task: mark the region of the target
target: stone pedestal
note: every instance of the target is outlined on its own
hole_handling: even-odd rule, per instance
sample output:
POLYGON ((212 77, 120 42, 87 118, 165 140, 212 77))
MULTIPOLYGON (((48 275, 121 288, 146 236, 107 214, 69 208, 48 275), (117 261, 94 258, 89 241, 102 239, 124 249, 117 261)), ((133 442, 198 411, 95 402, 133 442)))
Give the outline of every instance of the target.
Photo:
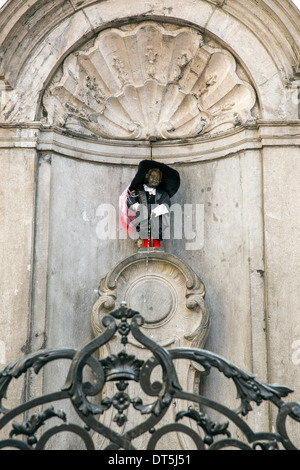
MULTIPOLYGON (((99 297, 93 308, 92 315, 92 323, 94 334, 98 337, 104 330, 102 323, 103 317, 118 307, 121 302, 126 302, 129 307, 139 312, 146 319, 143 327, 144 333, 165 348, 180 347, 194 347, 203 348, 210 328, 210 316, 204 299, 205 291, 203 283, 191 268, 176 256, 159 251, 143 251, 126 258, 107 274, 100 284, 99 291, 99 297)), ((176 367, 179 381, 183 388, 191 391, 199 389, 199 372, 191 362, 176 367)), ((189 445, 186 441, 186 436, 171 435, 167 442, 161 443, 165 448, 188 449, 189 445)), ((127 352, 143 360, 148 359, 146 353, 134 339, 129 339, 129 343, 126 347, 127 352)), ((109 345, 110 350, 101 350, 99 354, 102 358, 112 354, 117 354, 125 347, 121 344, 120 339, 116 337, 109 345)), ((169 410, 165 418, 166 423, 170 413, 176 413, 180 410, 176 401, 173 410, 169 410)), ((114 426, 111 415, 105 418, 107 425, 114 426)), ((106 395, 111 396, 114 387, 110 384, 106 395)), ((158 369, 154 374, 155 381, 160 379, 160 372, 158 369)), ((133 393, 140 397, 140 391, 135 384, 130 384, 137 388, 133 393)), ((127 419, 131 423, 137 418, 144 419, 137 415, 127 419)), ((136 443, 138 449, 143 449, 143 441, 136 443)), ((98 447, 105 447, 105 443, 101 440, 98 447)), ((149 401, 149 397, 143 397, 143 401, 149 401)))
POLYGON ((172 254, 159 251, 142 251, 128 257, 111 270, 101 282, 99 288, 99 297, 93 308, 92 317, 93 334, 98 335, 103 332, 102 320, 105 315, 112 311, 122 302, 126 302, 129 307, 139 312, 145 319, 144 329, 153 339, 164 347, 174 346, 179 347, 203 347, 209 331, 210 319, 207 307, 204 300, 205 290, 203 283, 191 268, 184 262, 172 254))

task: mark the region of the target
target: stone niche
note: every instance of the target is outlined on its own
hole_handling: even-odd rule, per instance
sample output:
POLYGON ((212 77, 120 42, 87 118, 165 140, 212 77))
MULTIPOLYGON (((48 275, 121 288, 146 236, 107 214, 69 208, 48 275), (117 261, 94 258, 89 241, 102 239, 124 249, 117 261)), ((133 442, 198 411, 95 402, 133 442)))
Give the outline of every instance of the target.
MULTIPOLYGON (((145 334, 165 348, 180 347, 192 347, 203 348, 210 328, 210 316, 205 301, 205 288, 198 276, 192 271, 188 265, 174 255, 163 252, 149 252, 138 252, 119 263, 115 268, 110 271, 100 283, 99 290, 99 297, 93 308, 92 315, 92 325, 95 336, 100 335, 104 330, 102 323, 102 318, 119 306, 121 302, 126 302, 129 307, 139 312, 144 318, 145 322, 142 329, 145 334)), ((192 362, 175 364, 180 385, 187 390, 199 392, 200 372, 192 362)), ((142 349, 140 344, 133 338, 129 336, 129 342, 126 348, 127 352, 142 360, 146 360, 149 352, 142 349)), ((100 351, 100 357, 119 353, 124 347, 121 342, 118 334, 114 339, 100 351)), ((189 444, 186 436, 174 434, 167 442, 168 448, 181 449, 189 449, 189 444)), ((175 403, 173 409, 169 410, 164 419, 165 424, 171 421, 170 412, 173 418, 183 404, 175 403)), ((129 409, 128 426, 138 419, 144 419, 136 411, 129 409)), ((131 383, 131 396, 141 396, 141 391, 136 383, 131 383)), ((112 413, 108 413, 105 417, 105 424, 110 427, 114 426, 112 413)), ((107 384, 107 394, 112 397, 113 391, 113 384, 107 384)), ((142 436, 137 445, 137 449, 143 449, 144 444, 142 436)), ((98 437, 98 445, 101 449, 105 444, 105 440, 98 437)), ((143 402, 151 404, 151 397, 143 397, 143 402)), ((155 375, 158 380, 160 371, 158 370, 155 375)))
POLYGON ((108 139, 143 140, 153 136, 163 140, 193 138, 203 134, 214 134, 225 131, 252 119, 255 114, 256 94, 244 70, 237 62, 233 55, 214 40, 191 27, 151 21, 146 21, 139 23, 131 23, 120 27, 103 30, 98 36, 67 57, 44 93, 43 102, 46 119, 50 125, 83 135, 108 139))

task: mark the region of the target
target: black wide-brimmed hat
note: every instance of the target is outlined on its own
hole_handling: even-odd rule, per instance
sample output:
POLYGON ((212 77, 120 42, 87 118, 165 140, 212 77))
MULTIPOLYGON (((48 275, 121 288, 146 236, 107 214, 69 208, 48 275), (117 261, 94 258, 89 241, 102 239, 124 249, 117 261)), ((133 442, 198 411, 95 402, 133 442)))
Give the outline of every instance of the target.
POLYGON ((159 188, 164 189, 168 194, 170 198, 176 193, 179 188, 180 184, 180 176, 178 172, 174 169, 167 165, 153 160, 144 160, 139 163, 138 170, 135 176, 130 185, 129 190, 132 191, 137 189, 143 186, 145 176, 150 169, 157 168, 161 170, 162 174, 162 181, 159 186, 159 188))

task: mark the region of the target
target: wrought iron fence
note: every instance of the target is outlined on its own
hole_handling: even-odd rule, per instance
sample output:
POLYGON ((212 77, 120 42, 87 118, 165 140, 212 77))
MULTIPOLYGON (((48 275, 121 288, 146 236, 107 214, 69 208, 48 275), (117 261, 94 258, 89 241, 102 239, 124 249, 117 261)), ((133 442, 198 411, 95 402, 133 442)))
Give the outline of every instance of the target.
POLYGON ((300 419, 300 404, 295 402, 285 402, 281 399, 292 392, 288 387, 261 383, 253 376, 221 357, 206 350, 183 348, 165 349, 142 332, 143 316, 129 308, 123 303, 118 309, 104 318, 104 333, 90 342, 82 350, 66 349, 42 350, 28 355, 6 366, 0 373, 0 431, 9 427, 8 437, 0 442, 0 449, 43 450, 52 436, 67 431, 74 433, 82 440, 86 449, 96 450, 94 435, 102 435, 108 442, 105 449, 135 450, 135 439, 146 435, 146 449, 154 450, 163 436, 173 432, 179 432, 189 436, 195 448, 201 450, 218 450, 228 448, 244 450, 297 450, 288 435, 286 422, 288 417, 299 423, 300 419), (178 380, 174 363, 178 360, 188 360, 201 366, 207 375, 214 368, 234 383, 240 402, 239 408, 235 410, 202 395, 183 390, 178 380), (59 359, 70 359, 71 363, 65 384, 61 390, 32 399, 12 409, 6 409, 4 403, 13 380, 23 376, 32 368, 37 375, 48 364, 59 359), (275 432, 254 432, 244 418, 252 409, 252 404, 260 405, 264 401, 271 402, 278 410, 275 432), (53 403, 65 399, 70 400, 83 425, 70 423, 65 412, 54 408, 53 403), (111 354, 101 360, 93 354, 108 344, 117 335, 121 336, 122 350, 117 354, 111 354), (150 352, 152 357, 142 361, 126 351, 129 335, 150 352), (174 422, 160 424, 174 400, 182 400, 191 406, 176 413, 174 422), (122 432, 128 419, 127 412, 131 407, 144 418, 132 428, 122 432), (139 384, 143 396, 130 396, 129 385, 132 381, 139 384), (109 409, 112 415, 117 430, 107 426, 102 418, 109 409), (116 386, 113 396, 103 395, 104 387, 112 382, 116 386), (161 367, 161 381, 151 381, 151 374, 156 367, 161 367), (223 422, 214 420, 203 408, 211 410, 225 417, 223 422), (92 380, 85 381, 83 372, 86 365, 92 372, 92 380), (235 426, 239 431, 240 438, 232 436, 231 426, 235 426), (41 412, 30 414, 35 407, 41 407, 41 412), (53 417, 62 422, 51 426, 53 417), (151 403, 145 403, 145 396, 150 397, 151 403))

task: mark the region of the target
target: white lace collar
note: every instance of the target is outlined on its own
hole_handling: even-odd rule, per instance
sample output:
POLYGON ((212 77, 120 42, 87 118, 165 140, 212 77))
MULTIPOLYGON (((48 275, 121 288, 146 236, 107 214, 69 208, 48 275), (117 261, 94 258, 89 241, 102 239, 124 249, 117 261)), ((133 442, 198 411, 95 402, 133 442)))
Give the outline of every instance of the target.
POLYGON ((148 186, 145 184, 144 183, 144 187, 145 191, 149 192, 151 194, 156 195, 156 188, 152 188, 148 186))

